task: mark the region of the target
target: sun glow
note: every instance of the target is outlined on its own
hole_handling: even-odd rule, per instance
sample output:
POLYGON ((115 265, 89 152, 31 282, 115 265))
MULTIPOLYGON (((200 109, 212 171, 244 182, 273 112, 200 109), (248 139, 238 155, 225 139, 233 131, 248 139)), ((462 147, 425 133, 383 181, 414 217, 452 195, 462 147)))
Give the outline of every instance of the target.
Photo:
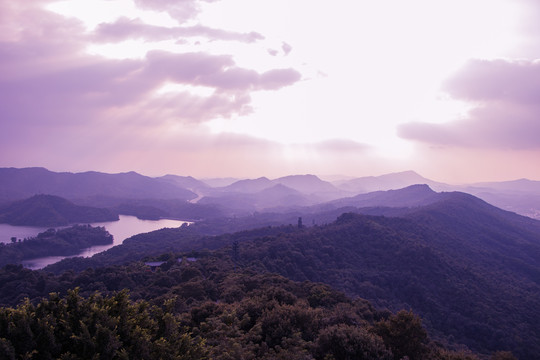
POLYGON ((87 46, 86 50, 88 54, 101 56, 112 59, 141 59, 145 57, 149 51, 158 50, 170 51, 179 47, 174 41, 165 41, 149 43, 138 40, 128 40, 117 43, 94 43, 87 46))
MULTIPOLYGON (((250 93, 252 112, 227 118, 216 118, 205 123, 205 128, 214 134, 227 133, 240 134, 284 144, 309 144, 334 139, 345 139, 370 146, 382 157, 401 159, 412 155, 412 146, 397 136, 396 128, 401 124, 413 121, 440 123, 455 120, 467 112, 467 107, 441 93, 440 84, 471 57, 488 58, 504 56, 516 42, 517 8, 508 0, 457 0, 453 1, 413 0, 405 2, 394 0, 369 1, 363 0, 354 2, 338 0, 330 5, 324 2, 276 0, 268 4, 248 0, 230 0, 219 2, 202 2, 198 24, 239 34, 255 31, 263 36, 255 42, 215 41, 202 37, 151 42, 132 39, 116 43, 89 43, 87 53, 115 59, 144 58, 148 51, 156 49, 174 52, 197 51, 213 54, 232 54, 236 66, 263 72, 277 68, 292 68, 302 72, 302 81, 279 91, 261 91, 250 93), (238 16, 238 9, 242 9, 247 16, 238 16)), ((180 25, 166 13, 141 10, 130 0, 59 1, 49 6, 49 10, 81 20, 90 32, 103 22, 112 22, 122 16, 140 20, 146 24, 172 27, 180 25)), ((215 89, 168 83, 154 92, 155 96, 176 92, 185 92, 204 97, 210 96, 215 89)))
MULTIPOLYGON (((233 31, 245 31, 257 29, 270 41, 288 40, 292 47, 291 56, 282 58, 282 64, 303 70, 304 81, 278 94, 257 94, 253 96, 254 113, 249 116, 209 125, 215 129, 243 133, 287 143, 322 141, 329 138, 345 138, 376 146, 384 156, 406 157, 412 153, 411 147, 394 135, 396 125, 412 121, 446 122, 461 116, 468 110, 464 105, 439 93, 441 83, 471 57, 487 58, 503 56, 514 44, 517 24, 517 13, 511 2, 504 0, 455 1, 451 2, 420 0, 405 2, 386 0, 376 2, 368 1, 349 2, 341 1, 332 4, 333 11, 327 11, 324 4, 302 1, 278 1, 266 6, 246 0, 233 0, 206 6, 201 18, 233 31), (242 8, 252 15, 229 21, 232 10, 242 8), (324 19, 305 16, 307 6, 316 14, 325 14, 324 19), (276 27, 275 19, 278 13, 283 20, 276 27), (313 76, 318 72, 327 74, 327 78, 313 76), (287 20, 302 18, 301 24, 287 20), (338 38, 330 36, 330 28, 332 34, 341 34, 338 38), (299 25, 303 31, 294 31, 299 25)), ((246 55, 243 63, 256 67, 260 60, 256 57, 251 59, 246 55)))
POLYGON ((65 0, 49 4, 46 8, 51 11, 69 17, 73 17, 78 19, 84 23, 88 31, 94 30, 99 24, 104 23, 112 22, 121 17, 134 18, 139 18, 143 21, 148 24, 168 27, 177 26, 178 22, 173 19, 168 13, 144 10, 137 7, 132 0, 79 0, 75 1, 65 0))
POLYGON ((184 84, 180 84, 168 82, 161 87, 155 91, 155 95, 158 96, 169 93, 184 92, 188 92, 188 93, 202 97, 209 97, 214 93, 215 89, 213 88, 201 86, 196 86, 184 84))

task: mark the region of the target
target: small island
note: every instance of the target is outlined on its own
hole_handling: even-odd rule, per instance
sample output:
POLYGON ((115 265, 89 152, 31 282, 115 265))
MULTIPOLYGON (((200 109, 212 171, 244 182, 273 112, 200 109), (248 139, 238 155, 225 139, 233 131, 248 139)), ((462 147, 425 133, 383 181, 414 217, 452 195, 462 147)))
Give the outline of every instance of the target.
POLYGON ((113 240, 113 236, 103 227, 95 227, 88 225, 75 225, 71 227, 62 229, 50 229, 39 234, 35 237, 22 240, 16 240, 9 244, 0 243, 0 266, 4 266, 8 264, 20 263, 21 261, 46 256, 64 256, 75 255, 83 249, 91 246, 112 244, 113 240))

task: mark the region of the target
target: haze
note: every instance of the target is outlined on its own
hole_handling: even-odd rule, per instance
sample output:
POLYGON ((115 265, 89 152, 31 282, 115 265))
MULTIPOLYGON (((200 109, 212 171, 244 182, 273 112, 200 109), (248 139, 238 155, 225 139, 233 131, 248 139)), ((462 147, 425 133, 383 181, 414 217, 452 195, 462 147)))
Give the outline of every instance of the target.
POLYGON ((412 169, 434 180, 449 182, 495 181, 521 178, 540 179, 539 64, 535 53, 540 43, 538 2, 530 0, 469 0, 447 1, 409 0, 310 2, 306 1, 190 0, 12 1, 0 0, 0 167, 43 166, 55 171, 134 171, 153 176, 172 173, 204 177, 276 177, 294 173, 337 174, 356 176, 373 175, 412 169))

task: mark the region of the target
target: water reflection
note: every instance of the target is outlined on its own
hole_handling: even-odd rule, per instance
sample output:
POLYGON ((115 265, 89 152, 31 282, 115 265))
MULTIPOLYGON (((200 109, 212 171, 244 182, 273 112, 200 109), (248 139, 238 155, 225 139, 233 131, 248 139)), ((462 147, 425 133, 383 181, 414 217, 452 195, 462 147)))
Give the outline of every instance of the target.
POLYGON ((34 237, 38 234, 47 230, 49 228, 41 227, 19 226, 14 226, 6 224, 0 224, 0 243, 11 243, 11 238, 14 237, 22 240, 26 238, 34 237))
MULTIPOLYGON (((110 222, 92 223, 91 226, 103 226, 113 237, 113 243, 108 245, 103 245, 93 246, 82 250, 79 254, 70 256, 49 256, 40 258, 25 260, 22 263, 24 266, 33 270, 39 269, 59 261, 65 258, 78 256, 89 257, 118 245, 122 244, 124 240, 134 235, 153 231, 164 228, 176 228, 185 223, 190 223, 185 221, 165 219, 157 220, 142 220, 132 216, 120 215, 118 221, 110 222)), ((45 230, 41 230, 32 234, 27 237, 35 236, 45 230)), ((42 229, 40 228, 32 228, 35 229, 42 229)))

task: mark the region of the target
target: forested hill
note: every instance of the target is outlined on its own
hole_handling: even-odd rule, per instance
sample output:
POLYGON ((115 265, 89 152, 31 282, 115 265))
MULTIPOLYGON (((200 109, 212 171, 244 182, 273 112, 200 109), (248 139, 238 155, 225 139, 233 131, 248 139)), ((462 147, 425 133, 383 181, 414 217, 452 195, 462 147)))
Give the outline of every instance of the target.
POLYGON ((537 222, 495 208, 471 196, 456 193, 446 196, 445 200, 413 212, 402 218, 391 218, 344 214, 332 225, 307 229, 295 233, 263 237, 241 244, 240 258, 243 264, 282 274, 292 279, 325 282, 347 292, 368 299, 378 306, 386 306, 392 309, 411 308, 423 316, 428 327, 435 333, 450 337, 479 351, 510 349, 525 359, 534 359, 540 351, 540 261, 540 235, 537 222))
MULTIPOLYGON (((235 267, 226 251, 198 253, 181 256, 181 263, 172 255, 161 257, 162 265, 153 271, 143 263, 137 262, 129 265, 86 270, 79 274, 67 273, 58 277, 12 265, 0 270, 3 298, 28 290, 30 284, 44 291, 61 291, 46 295, 44 299, 23 302, 16 308, 10 307, 0 308, 0 353, 3 359, 112 359, 231 360, 235 359, 342 360, 360 359, 373 360, 480 360, 475 354, 446 350, 441 344, 430 339, 417 315, 409 311, 393 313, 377 310, 365 300, 349 298, 327 285, 309 282, 294 282, 278 275, 256 272, 251 269, 235 267), (79 287, 73 291, 66 290, 75 286, 79 287)), ((496 360, 515 360, 509 353, 500 352, 494 355, 496 360)))
MULTIPOLYGON (((278 273, 295 280, 307 280, 324 282, 352 295, 368 299, 379 307, 387 307, 394 310, 410 308, 422 315, 426 325, 433 334, 465 344, 478 351, 511 350, 524 359, 533 359, 540 350, 537 340, 540 335, 540 228, 538 221, 498 209, 473 196, 461 193, 442 193, 434 203, 421 207, 396 210, 399 217, 369 216, 350 213, 343 214, 332 224, 299 229, 296 225, 269 227, 212 237, 197 235, 196 228, 172 229, 135 237, 126 241, 125 247, 96 257, 97 263, 105 264, 117 261, 121 262, 160 252, 219 247, 239 242, 239 266, 278 273)), ((92 265, 91 258, 80 269, 92 265)), ((72 259, 63 265, 69 267, 70 262, 76 263, 77 259, 72 259)))
POLYGON ((74 255, 81 252, 82 249, 97 245, 103 245, 112 244, 113 240, 113 236, 102 227, 93 227, 89 225, 76 225, 71 227, 56 230, 50 229, 37 235, 36 237, 28 238, 8 244, 0 243, 0 266, 17 263, 26 259, 33 259, 48 256, 65 256, 74 255))
POLYGON ((62 226, 75 223, 87 223, 111 221, 115 221, 119 219, 118 215, 107 209, 76 205, 69 201, 60 197, 51 195, 36 195, 27 199, 13 202, 0 208, 0 223, 7 223, 12 225, 35 226, 49 227, 62 226))
MULTIPOLYGON (((368 299, 378 307, 386 307, 392 310, 410 309, 421 315, 431 335, 452 342, 462 343, 479 352, 488 353, 499 350, 510 350, 521 359, 536 359, 540 349, 540 270, 540 222, 498 209, 472 196, 461 193, 445 193, 436 201, 426 206, 399 210, 399 217, 372 216, 346 213, 329 225, 299 228, 295 225, 265 227, 258 229, 216 236, 199 235, 196 228, 169 229, 133 237, 122 246, 96 257, 99 261, 90 266, 137 260, 152 254, 228 246, 238 242, 237 267, 259 273, 275 272, 294 280, 324 282, 351 295, 368 299)), ((53 278, 33 281, 25 288, 18 279, 21 290, 34 296, 55 290, 53 284, 88 273, 88 282, 93 277, 87 271, 78 274, 71 272, 53 278)), ((121 278, 102 268, 94 268, 94 272, 108 272, 118 287, 125 283, 121 278)), ((3 284, 7 284, 12 275, 4 275, 3 284)), ((229 248, 221 254, 232 254, 229 248)), ((45 275, 31 275, 35 279, 45 275)))

